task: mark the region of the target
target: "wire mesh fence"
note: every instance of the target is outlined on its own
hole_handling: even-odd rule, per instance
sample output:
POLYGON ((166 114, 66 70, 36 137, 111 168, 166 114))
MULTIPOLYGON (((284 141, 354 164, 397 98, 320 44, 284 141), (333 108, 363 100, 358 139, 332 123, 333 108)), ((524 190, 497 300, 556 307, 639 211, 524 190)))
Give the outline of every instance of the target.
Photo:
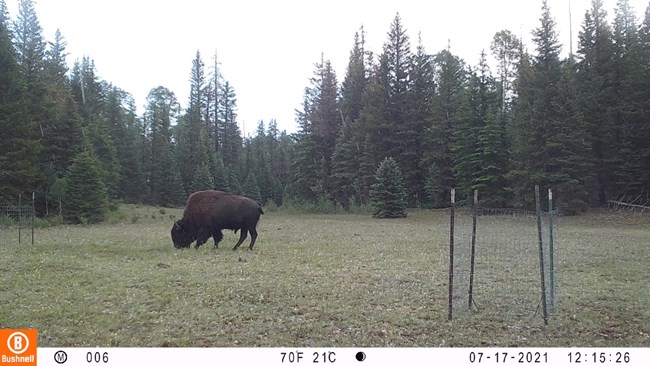
POLYGON ((30 204, 23 204, 22 195, 18 197, 18 204, 0 205, 0 244, 5 244, 13 242, 20 243, 34 243, 34 221, 35 217, 34 198, 33 194, 30 204))
POLYGON ((557 304, 557 212, 543 213, 539 215, 534 211, 483 208, 476 206, 465 206, 452 209, 453 224, 450 228, 450 273, 450 301, 448 318, 467 315, 473 312, 479 312, 496 320, 529 319, 539 315, 548 321, 548 314, 553 312, 557 304), (541 249, 539 243, 540 232, 542 238, 541 249))

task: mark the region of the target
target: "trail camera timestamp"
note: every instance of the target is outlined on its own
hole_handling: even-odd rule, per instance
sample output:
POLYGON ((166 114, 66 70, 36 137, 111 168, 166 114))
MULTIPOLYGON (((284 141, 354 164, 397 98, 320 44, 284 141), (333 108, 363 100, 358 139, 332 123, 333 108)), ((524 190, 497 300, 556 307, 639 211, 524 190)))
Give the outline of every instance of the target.
POLYGON ((474 364, 548 364, 548 352, 522 352, 496 352, 492 353, 484 352, 469 352, 469 363, 474 364))
POLYGON ((631 361, 630 352, 585 352, 575 351, 567 354, 569 363, 574 364, 629 364, 631 361))

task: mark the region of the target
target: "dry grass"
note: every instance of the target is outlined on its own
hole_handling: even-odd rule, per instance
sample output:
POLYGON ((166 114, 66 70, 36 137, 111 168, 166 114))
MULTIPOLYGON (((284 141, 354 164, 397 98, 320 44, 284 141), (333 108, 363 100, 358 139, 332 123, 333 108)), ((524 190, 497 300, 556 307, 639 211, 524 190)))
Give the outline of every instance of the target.
MULTIPOLYGON (((173 218, 181 215, 179 210, 126 206, 112 224, 89 226, 60 226, 36 230, 36 245, 17 245, 13 230, 2 229, 0 238, 0 327, 38 328, 41 346, 294 346, 299 347, 410 346, 650 346, 650 216, 613 214, 604 211, 561 220, 558 292, 562 298, 549 326, 545 327, 540 317, 533 317, 536 304, 523 304, 523 308, 499 308, 500 317, 490 310, 492 301, 483 301, 481 311, 460 315, 453 322, 446 321, 448 220, 446 211, 414 211, 404 220, 377 220, 365 215, 299 215, 268 211, 259 224, 260 235, 254 251, 230 251, 238 236, 228 231, 219 249, 213 249, 210 241, 198 250, 175 250, 168 235, 173 218)), ((493 237, 503 231, 498 220, 483 223, 493 237)))

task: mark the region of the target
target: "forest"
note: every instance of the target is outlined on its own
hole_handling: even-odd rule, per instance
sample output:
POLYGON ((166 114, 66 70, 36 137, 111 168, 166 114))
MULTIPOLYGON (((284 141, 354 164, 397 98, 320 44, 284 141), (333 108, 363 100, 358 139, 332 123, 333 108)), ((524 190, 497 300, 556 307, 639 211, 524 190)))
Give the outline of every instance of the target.
POLYGON ((619 197, 647 196, 650 191, 650 85, 650 5, 639 18, 626 0, 618 0, 611 22, 601 0, 593 0, 579 27, 577 49, 563 58, 554 18, 545 0, 541 1, 540 20, 532 35, 532 50, 510 30, 498 31, 484 51, 477 50, 478 64, 472 65, 445 49, 430 54, 419 38, 413 42, 398 13, 394 17, 381 50, 366 49, 364 28, 352 35, 349 63, 340 84, 330 62, 323 57, 317 61, 296 117, 297 133, 280 132, 276 120, 259 121, 254 136, 243 136, 238 126, 236 89, 214 65, 206 65, 199 51, 188 68, 190 93, 184 109, 172 90, 160 85, 150 89, 143 115, 138 115, 132 94, 99 77, 91 57, 85 57, 68 67, 65 37, 58 31, 52 41, 45 41, 32 0, 20 0, 17 17, 11 20, 4 0, 0 0, 0 204, 15 204, 17 195, 35 192, 39 216, 61 215, 67 222, 98 222, 119 202, 181 207, 190 193, 204 189, 218 189, 248 196, 268 205, 308 205, 346 209, 367 206, 378 165, 386 158, 393 157, 403 178, 403 189, 409 207, 436 208, 449 206, 449 188, 456 187, 462 201, 478 188, 482 206, 528 208, 534 203, 533 186, 552 188, 560 212, 575 215, 619 197), (488 64, 488 51, 497 61, 493 71, 488 64))

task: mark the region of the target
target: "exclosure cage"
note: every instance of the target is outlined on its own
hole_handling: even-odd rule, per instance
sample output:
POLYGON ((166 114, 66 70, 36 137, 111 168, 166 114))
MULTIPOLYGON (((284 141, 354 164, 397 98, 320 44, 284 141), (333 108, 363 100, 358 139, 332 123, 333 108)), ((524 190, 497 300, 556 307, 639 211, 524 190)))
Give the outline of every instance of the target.
POLYGON ((34 244, 34 229, 35 207, 35 197, 33 192, 31 202, 26 202, 21 194, 19 193, 17 205, 0 205, 0 244, 4 244, 12 242, 15 240, 20 244, 29 240, 31 234, 31 244, 34 244))
POLYGON ((548 191, 548 212, 542 212, 538 185, 535 187, 537 211, 485 208, 479 207, 478 191, 474 191, 473 202, 470 206, 456 207, 455 190, 451 192, 449 243, 448 296, 448 321, 456 315, 465 315, 475 311, 498 321, 509 322, 515 319, 533 318, 540 313, 546 325, 557 304, 557 211, 553 210, 552 191, 548 191))

